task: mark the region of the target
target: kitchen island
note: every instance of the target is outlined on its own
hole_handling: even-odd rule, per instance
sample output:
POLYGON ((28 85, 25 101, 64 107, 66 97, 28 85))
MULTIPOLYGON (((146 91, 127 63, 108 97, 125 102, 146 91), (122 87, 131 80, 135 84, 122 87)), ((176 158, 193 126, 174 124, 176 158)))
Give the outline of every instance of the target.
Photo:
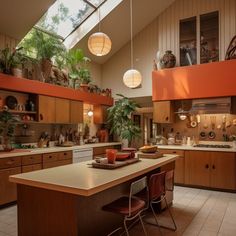
POLYGON ((75 236, 79 235, 83 236, 92 235, 105 235, 122 223, 122 218, 114 214, 102 211, 102 206, 118 198, 129 191, 130 182, 145 175, 149 175, 153 172, 159 171, 162 167, 170 165, 174 168, 174 163, 179 155, 165 155, 165 156, 155 160, 143 159, 137 163, 113 170, 95 169, 90 166, 91 161, 32 172, 11 176, 9 180, 17 184, 18 204, 18 236, 70 236, 75 236))

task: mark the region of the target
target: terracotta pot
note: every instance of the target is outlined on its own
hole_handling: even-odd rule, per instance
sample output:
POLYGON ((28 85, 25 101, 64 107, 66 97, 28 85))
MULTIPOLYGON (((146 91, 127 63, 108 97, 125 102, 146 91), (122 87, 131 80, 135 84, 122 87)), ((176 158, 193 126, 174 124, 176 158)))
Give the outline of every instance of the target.
POLYGON ((49 79, 51 72, 52 68, 52 64, 51 60, 47 59, 42 59, 41 64, 42 71, 44 79, 47 81, 49 79))
POLYGON ((80 90, 86 92, 88 92, 88 89, 89 85, 87 84, 80 84, 80 90))
POLYGON ((12 68, 12 72, 13 76, 20 78, 24 77, 23 76, 23 74, 22 69, 18 68, 12 68))

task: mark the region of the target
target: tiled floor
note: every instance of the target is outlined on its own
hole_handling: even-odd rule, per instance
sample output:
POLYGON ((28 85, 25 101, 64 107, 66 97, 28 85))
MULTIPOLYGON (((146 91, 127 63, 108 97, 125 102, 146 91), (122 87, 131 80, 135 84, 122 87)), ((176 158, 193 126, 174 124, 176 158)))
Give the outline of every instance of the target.
MULTIPOLYGON (((188 188, 180 187, 175 187, 173 207, 171 208, 178 228, 176 232, 173 232, 169 230, 162 229, 162 235, 176 235, 193 236, 197 235, 202 236, 213 236, 217 235, 222 236, 236 236, 236 194, 188 188)), ((0 236, 17 236, 16 207, 14 206, 0 210, 0 236)), ((155 226, 147 225, 146 226, 149 236, 158 236, 159 234, 158 230, 155 226)), ((140 225, 137 225, 131 230, 130 235, 137 236, 143 235, 140 225)), ((169 218, 167 212, 163 212, 159 219, 162 224, 170 224, 169 218)), ((147 215, 148 220, 152 220, 151 216, 147 215)))

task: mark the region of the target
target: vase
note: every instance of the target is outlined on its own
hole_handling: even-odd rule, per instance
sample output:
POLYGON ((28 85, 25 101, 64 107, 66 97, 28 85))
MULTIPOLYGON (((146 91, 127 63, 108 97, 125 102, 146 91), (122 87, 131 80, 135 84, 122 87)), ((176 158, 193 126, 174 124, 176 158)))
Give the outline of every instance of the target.
POLYGON ((80 90, 86 92, 88 92, 88 89, 89 85, 87 84, 80 84, 80 90))
POLYGON ((52 64, 51 60, 47 59, 42 59, 41 64, 41 65, 43 76, 46 82, 47 82, 50 76, 52 68, 52 64))
POLYGON ((167 50, 163 56, 161 60, 162 67, 165 68, 171 68, 175 67, 176 62, 176 58, 174 54, 173 55, 171 50, 167 50))
POLYGON ((18 68, 12 68, 12 72, 13 76, 17 77, 18 78, 22 78, 23 77, 23 73, 22 69, 18 68))

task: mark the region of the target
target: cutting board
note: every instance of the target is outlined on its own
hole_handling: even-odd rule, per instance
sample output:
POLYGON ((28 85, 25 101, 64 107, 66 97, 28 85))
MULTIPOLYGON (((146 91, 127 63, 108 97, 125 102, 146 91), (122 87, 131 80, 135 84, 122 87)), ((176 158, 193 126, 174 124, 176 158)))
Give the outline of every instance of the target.
POLYGON ((144 158, 151 159, 155 159, 159 158, 163 156, 163 154, 159 152, 151 153, 146 153, 138 152, 137 154, 138 158, 144 158))
POLYGON ((124 166, 135 163, 140 161, 139 158, 131 158, 133 159, 128 159, 125 161, 115 161, 115 163, 113 164, 106 163, 102 163, 92 162, 92 167, 96 168, 107 169, 114 169, 124 166))

